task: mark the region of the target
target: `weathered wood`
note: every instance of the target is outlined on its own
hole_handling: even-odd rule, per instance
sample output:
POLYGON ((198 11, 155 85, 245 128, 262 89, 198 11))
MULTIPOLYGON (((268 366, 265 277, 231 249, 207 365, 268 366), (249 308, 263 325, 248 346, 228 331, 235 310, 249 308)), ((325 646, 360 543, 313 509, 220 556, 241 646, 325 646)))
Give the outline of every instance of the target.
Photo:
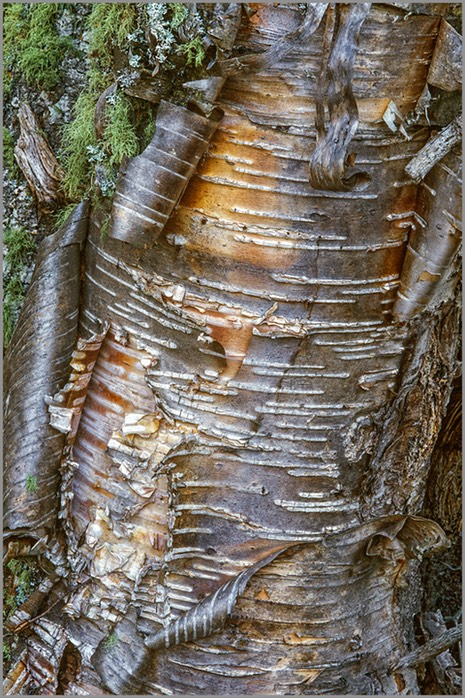
MULTIPOLYGON (((458 666, 449 649, 445 648, 443 651, 430 658, 430 665, 436 682, 436 686, 442 693, 449 694, 456 694, 461 695, 462 681, 461 670, 458 666)), ((439 610, 435 612, 428 612, 421 616, 421 625, 426 636, 433 637, 427 642, 433 642, 441 637, 448 632, 443 617, 442 612, 439 610)), ((461 633, 456 642, 461 642, 462 638, 461 633)))
POLYGON ((450 629, 438 636, 430 640, 397 662, 392 666, 391 671, 394 672, 407 667, 415 667, 428 661, 434 657, 448 649, 462 639, 462 624, 450 629))
POLYGON ((47 213, 52 211, 65 200, 61 189, 64 173, 55 156, 50 148, 36 117, 27 103, 23 103, 18 112, 18 118, 20 126, 20 135, 14 150, 14 156, 28 183, 41 211, 47 213))
POLYGON ((412 180, 417 183, 421 181, 431 170, 436 163, 440 162, 451 149, 461 142, 462 136, 462 114, 460 114, 447 126, 436 135, 429 140, 426 144, 406 166, 405 171, 412 180))

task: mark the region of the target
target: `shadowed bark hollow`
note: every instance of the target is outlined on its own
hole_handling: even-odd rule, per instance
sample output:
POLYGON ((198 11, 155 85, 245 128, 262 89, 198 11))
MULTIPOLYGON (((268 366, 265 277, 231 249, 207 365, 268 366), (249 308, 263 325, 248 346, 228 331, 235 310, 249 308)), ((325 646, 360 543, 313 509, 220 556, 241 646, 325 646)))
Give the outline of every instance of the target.
MULTIPOLYGON (((435 84, 455 85, 445 22, 438 11, 413 13, 401 3, 359 5, 253 5, 254 14, 232 5, 218 7, 237 30, 238 54, 217 61, 185 107, 161 101, 153 142, 121 170, 107 235, 103 231, 108 211, 91 209, 84 250, 68 236, 80 217, 76 212, 57 236, 57 248, 38 259, 36 277, 48 280, 39 298, 30 293, 13 340, 8 377, 6 529, 10 546, 40 537, 54 585, 22 622, 57 604, 30 625, 25 651, 6 680, 7 693, 39 686, 39 692, 138 694, 420 694, 411 640, 421 588, 404 588, 418 560, 449 545, 432 507, 421 515, 431 461, 457 368, 459 302, 460 148, 454 141, 421 177, 408 177, 408 165, 434 137, 434 126, 420 113, 411 119, 426 88, 433 55, 435 84), (37 505, 22 485, 27 472, 52 489, 37 505), (31 313, 43 302, 58 328, 35 325, 31 313), (62 287, 61 273, 73 308, 46 300, 62 287), (56 254, 77 255, 70 270, 56 254), (48 450, 53 436, 60 441, 53 453, 48 450), (34 380, 34 408, 27 400, 34 380)), ((457 641, 453 632, 425 652, 457 641)))

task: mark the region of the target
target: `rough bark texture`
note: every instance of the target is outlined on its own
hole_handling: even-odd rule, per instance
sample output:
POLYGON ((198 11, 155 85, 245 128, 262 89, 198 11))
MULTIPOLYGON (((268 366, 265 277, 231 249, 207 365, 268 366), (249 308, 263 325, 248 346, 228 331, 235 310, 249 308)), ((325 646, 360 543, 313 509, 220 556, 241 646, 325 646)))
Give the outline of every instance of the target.
MULTIPOLYGON (((42 693, 64 691, 154 694, 419 694, 416 670, 400 660, 407 652, 420 589, 401 590, 406 581, 419 583, 416 559, 446 546, 445 534, 434 518, 420 516, 431 458, 452 387, 458 344, 457 254, 459 227, 459 150, 451 151, 420 184, 405 177, 405 166, 427 142, 431 130, 421 123, 411 128, 408 141, 382 119, 392 102, 403 116, 414 109, 424 89, 441 22, 439 16, 422 14, 405 17, 402 9, 361 3, 358 8, 331 7, 302 16, 297 6, 258 5, 252 18, 243 16, 236 39, 245 54, 261 54, 255 70, 232 69, 215 103, 224 114, 221 122, 175 105, 161 104, 157 134, 145 153, 129 162, 117 190, 108 236, 102 232, 108 211, 92 210, 83 260, 78 339, 71 359, 72 375, 48 389, 51 423, 65 435, 62 454, 50 457, 36 438, 38 460, 61 472, 58 543, 45 554, 64 579, 53 590, 65 603, 35 622, 24 655, 7 680, 7 691, 23 691, 35 681, 42 693), (303 39, 289 49, 286 35, 303 39), (277 60, 271 45, 283 49, 277 60)), ((15 530, 14 499, 7 500, 7 527, 15 530)), ((36 525, 33 514, 21 521, 21 533, 36 525)), ((26 416, 22 395, 9 408, 26 416)))
POLYGON ((63 199, 63 195, 60 189, 63 177, 63 171, 42 133, 39 122, 28 104, 23 103, 19 111, 18 116, 21 132, 20 137, 14 151, 15 158, 37 200, 39 209, 45 212, 51 212, 63 199))

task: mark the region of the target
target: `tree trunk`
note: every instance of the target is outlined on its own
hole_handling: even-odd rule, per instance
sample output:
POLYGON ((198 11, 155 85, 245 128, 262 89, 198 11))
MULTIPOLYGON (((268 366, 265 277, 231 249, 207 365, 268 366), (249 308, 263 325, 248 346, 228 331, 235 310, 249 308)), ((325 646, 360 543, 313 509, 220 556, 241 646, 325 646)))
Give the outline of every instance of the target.
MULTIPOLYGON (((444 20, 437 14, 411 14, 390 5, 309 5, 304 17, 298 5, 256 5, 252 17, 242 16, 235 43, 243 53, 216 66, 206 87, 222 88, 210 111, 199 97, 183 106, 161 102, 154 141, 121 171, 107 232, 108 209, 91 209, 83 258, 77 341, 71 358, 53 330, 40 340, 55 362, 70 361, 71 376, 41 384, 35 426, 65 435, 62 457, 50 456, 45 438, 34 432, 31 456, 22 452, 29 416, 19 365, 7 385, 12 444, 6 464, 6 522, 11 547, 25 535, 33 547, 39 538, 54 586, 9 623, 26 622, 29 634, 24 654, 7 680, 7 692, 23 692, 35 684, 41 693, 188 694, 420 694, 416 668, 402 658, 414 649, 412 618, 420 609, 421 590, 417 559, 446 545, 446 536, 436 521, 421 516, 431 459, 457 370, 459 300, 457 254, 460 224, 460 151, 455 144, 418 184, 407 176, 405 167, 427 143, 433 128, 422 117, 408 121, 426 87, 433 53, 437 85, 441 54, 434 47, 444 20), (61 475, 57 507, 42 492, 61 475), (36 478, 36 491, 23 490, 28 476, 36 478), (400 113, 408 140, 391 118, 400 113)), ((12 345, 18 346, 37 300, 29 296, 12 345)), ((30 385, 44 369, 29 353, 23 361, 30 385)), ((52 288, 63 282, 46 269, 47 254, 35 274, 52 288)), ((58 304, 51 310, 64 326, 79 308, 66 311, 58 304)), ((60 231, 69 247, 77 218, 76 214, 60 231)), ((7 360, 15 367, 15 348, 7 360)))

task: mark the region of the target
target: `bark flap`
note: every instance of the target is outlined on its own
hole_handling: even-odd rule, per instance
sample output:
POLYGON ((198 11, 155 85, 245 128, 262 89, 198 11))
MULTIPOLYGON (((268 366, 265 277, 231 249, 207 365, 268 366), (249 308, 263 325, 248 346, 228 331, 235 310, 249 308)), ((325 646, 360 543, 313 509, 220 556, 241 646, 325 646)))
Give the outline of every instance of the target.
POLYGON ((34 537, 39 537, 53 525, 58 507, 57 491, 64 436, 50 427, 45 397, 54 393, 63 386, 68 377, 70 361, 77 333, 79 306, 81 260, 81 248, 87 232, 88 205, 85 201, 77 206, 63 226, 55 233, 45 238, 39 246, 37 261, 26 300, 6 356, 4 429, 5 437, 5 481, 4 500, 5 526, 7 530, 19 532, 24 528, 34 537))
POLYGON ((134 158, 121 170, 113 205, 109 236, 140 248, 153 245, 182 195, 200 160, 205 151, 223 113, 219 108, 213 111, 209 119, 185 108, 161 100, 157 115, 155 136, 142 154, 134 158))

